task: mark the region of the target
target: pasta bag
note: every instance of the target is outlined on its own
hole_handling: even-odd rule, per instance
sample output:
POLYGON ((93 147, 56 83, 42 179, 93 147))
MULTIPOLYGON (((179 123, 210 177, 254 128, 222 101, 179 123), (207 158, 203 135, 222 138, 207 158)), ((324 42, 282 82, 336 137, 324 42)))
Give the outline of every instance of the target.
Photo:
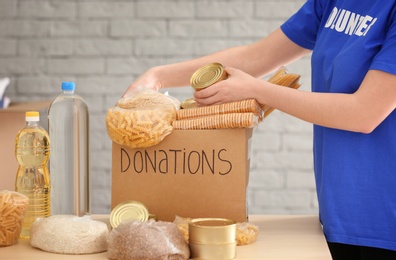
POLYGON ((125 109, 117 107, 111 108, 108 111, 106 115, 106 125, 108 134, 111 140, 118 144, 131 148, 145 148, 153 146, 159 143, 168 135, 173 131, 172 123, 175 119, 175 108, 171 105, 159 105, 157 106, 152 106, 130 109, 125 109))
POLYGON ((180 108, 180 102, 176 99, 168 95, 160 93, 156 91, 142 87, 138 87, 129 95, 119 100, 115 107, 109 109, 106 115, 106 125, 108 134, 111 140, 118 144, 132 149, 137 148, 145 148, 153 146, 162 141, 165 137, 171 133, 173 129, 172 124, 176 117, 176 110, 180 108))
POLYGON ((159 92, 142 86, 138 86, 137 88, 133 90, 133 91, 117 101, 116 106, 121 108, 128 109, 132 109, 155 105, 174 105, 176 109, 180 109, 181 102, 175 98, 169 95, 169 93, 167 92, 163 94, 159 92))
POLYGON ((21 232, 24 217, 26 210, 28 206, 29 198, 23 194, 17 192, 4 190, 0 192, 0 247, 5 246, 10 246, 16 244, 18 241, 19 235, 21 232))

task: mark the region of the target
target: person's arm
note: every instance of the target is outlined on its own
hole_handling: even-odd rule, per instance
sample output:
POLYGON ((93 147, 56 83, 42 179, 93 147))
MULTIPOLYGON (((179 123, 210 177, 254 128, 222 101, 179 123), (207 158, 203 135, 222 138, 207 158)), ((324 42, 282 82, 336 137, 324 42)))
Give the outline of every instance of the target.
POLYGON ((154 67, 150 69, 133 82, 124 95, 139 85, 150 87, 156 89, 172 87, 188 86, 191 75, 199 68, 207 63, 218 62, 227 67, 233 67, 242 70, 255 77, 259 77, 267 74, 293 61, 310 52, 310 51, 299 46, 288 39, 281 29, 277 29, 272 33, 259 41, 248 45, 235 47, 227 49, 205 56, 195 59, 177 63, 154 67))
POLYGON ((306 92, 273 86, 268 85, 264 86, 263 95, 259 95, 264 99, 263 101, 276 108, 289 114, 304 120, 315 124, 338 129, 364 133, 371 133, 396 107, 396 75, 376 70, 370 70, 357 91, 352 94, 343 94, 321 93, 306 92))

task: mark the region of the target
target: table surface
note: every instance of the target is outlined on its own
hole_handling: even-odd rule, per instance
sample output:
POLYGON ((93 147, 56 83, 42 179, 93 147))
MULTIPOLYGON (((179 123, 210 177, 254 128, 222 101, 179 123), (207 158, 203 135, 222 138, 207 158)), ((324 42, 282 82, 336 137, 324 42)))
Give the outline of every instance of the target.
MULTIPOLYGON (((256 242, 252 244, 237 247, 237 260, 264 259, 291 259, 295 260, 302 259, 307 260, 311 259, 319 260, 323 259, 330 260, 331 258, 318 220, 318 216, 302 215, 253 215, 249 217, 249 221, 260 227, 260 232, 256 242)), ((107 259, 107 252, 102 253, 85 255, 66 255, 49 253, 31 247, 28 240, 19 240, 18 244, 7 247, 0 247, 0 259, 28 259, 32 260, 37 259, 43 260, 50 259, 68 259, 72 260, 83 259, 87 260, 94 259, 107 259)))

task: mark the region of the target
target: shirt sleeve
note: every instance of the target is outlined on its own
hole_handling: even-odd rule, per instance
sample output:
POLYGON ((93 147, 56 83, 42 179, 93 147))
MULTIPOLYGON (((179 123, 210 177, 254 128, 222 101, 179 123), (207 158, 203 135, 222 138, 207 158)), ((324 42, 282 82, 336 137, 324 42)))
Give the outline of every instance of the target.
POLYGON ((283 24, 281 25, 281 29, 290 40, 304 48, 312 50, 314 48, 316 41, 316 37, 318 33, 322 19, 323 15, 323 5, 322 0, 308 0, 300 9, 283 24))
POLYGON ((387 30, 385 39, 382 45, 381 49, 375 57, 370 67, 370 69, 380 70, 386 72, 393 74, 396 74, 396 23, 395 12, 393 18, 391 22, 388 30, 387 30))

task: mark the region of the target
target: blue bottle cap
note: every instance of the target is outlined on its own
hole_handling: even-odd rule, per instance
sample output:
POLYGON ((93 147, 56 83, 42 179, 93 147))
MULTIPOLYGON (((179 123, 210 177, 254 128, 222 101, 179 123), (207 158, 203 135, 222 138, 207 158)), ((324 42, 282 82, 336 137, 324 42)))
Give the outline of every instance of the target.
POLYGON ((74 91, 75 89, 75 82, 62 82, 62 90, 70 90, 74 91))

